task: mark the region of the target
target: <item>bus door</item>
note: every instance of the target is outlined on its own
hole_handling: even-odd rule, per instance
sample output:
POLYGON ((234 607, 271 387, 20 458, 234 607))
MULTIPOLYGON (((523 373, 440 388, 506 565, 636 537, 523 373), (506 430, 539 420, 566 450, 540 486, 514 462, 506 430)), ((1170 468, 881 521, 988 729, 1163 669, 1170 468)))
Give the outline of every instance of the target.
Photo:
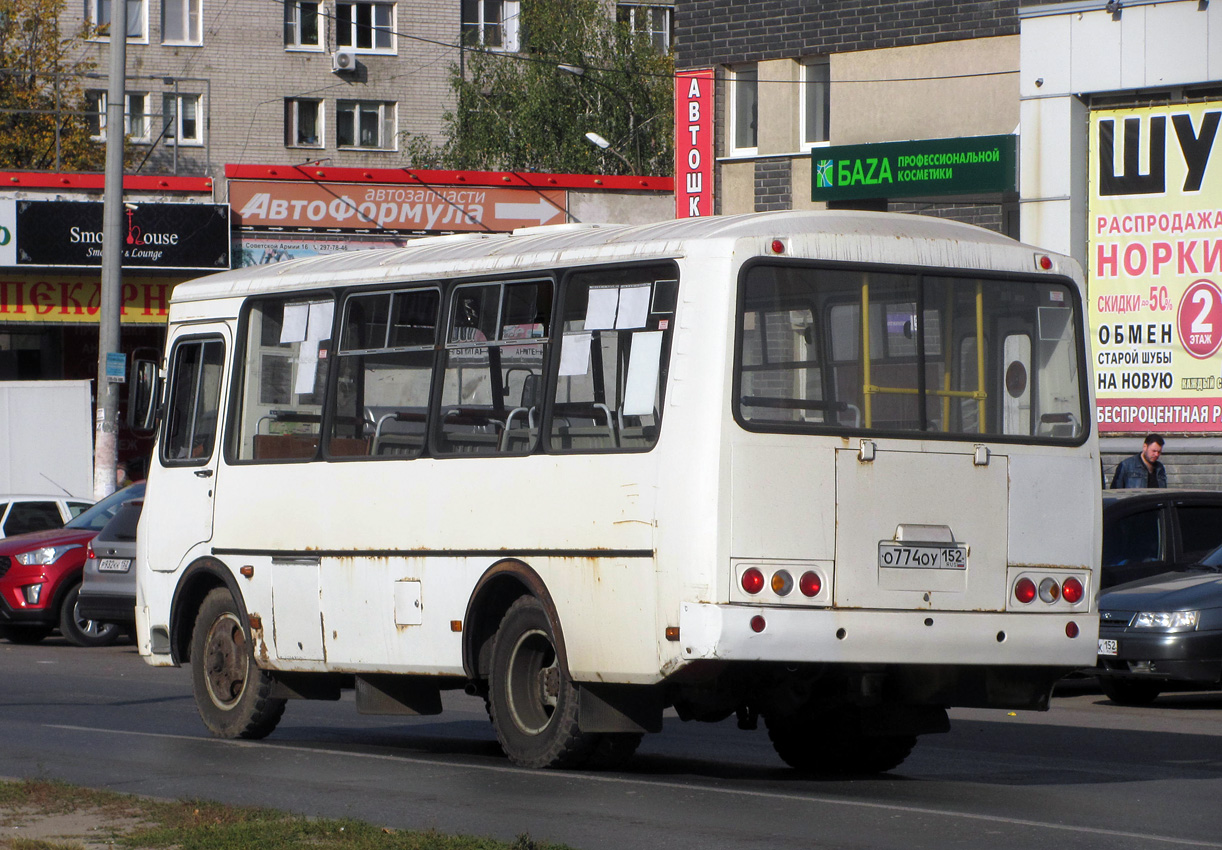
POLYGON ((180 327, 170 340, 160 438, 154 462, 158 467, 148 489, 140 533, 152 537, 146 551, 156 554, 150 565, 153 570, 173 571, 189 562, 197 554, 191 550, 212 538, 213 508, 220 446, 219 427, 226 358, 230 345, 229 329, 221 324, 180 327))

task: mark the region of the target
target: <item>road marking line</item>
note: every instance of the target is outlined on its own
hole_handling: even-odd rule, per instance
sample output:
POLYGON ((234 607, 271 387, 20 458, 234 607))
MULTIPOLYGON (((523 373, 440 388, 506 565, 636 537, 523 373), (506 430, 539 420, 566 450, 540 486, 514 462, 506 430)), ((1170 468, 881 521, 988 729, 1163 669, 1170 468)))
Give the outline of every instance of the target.
POLYGON ((897 804, 852 800, 822 796, 792 794, 720 787, 673 781, 629 778, 569 771, 557 772, 496 765, 469 764, 395 754, 364 753, 263 741, 253 741, 123 730, 113 730, 70 725, 44 724, 48 728, 75 731, 182 740, 251 748, 270 747, 280 750, 464 769, 473 768, 486 771, 543 778, 577 779, 606 784, 639 785, 686 791, 699 791, 796 802, 818 803, 903 813, 946 817, 1109 837, 1139 839, 1191 847, 1222 848, 1222 843, 1200 840, 1114 830, 1085 826, 1044 822, 1034 820, 897 804))

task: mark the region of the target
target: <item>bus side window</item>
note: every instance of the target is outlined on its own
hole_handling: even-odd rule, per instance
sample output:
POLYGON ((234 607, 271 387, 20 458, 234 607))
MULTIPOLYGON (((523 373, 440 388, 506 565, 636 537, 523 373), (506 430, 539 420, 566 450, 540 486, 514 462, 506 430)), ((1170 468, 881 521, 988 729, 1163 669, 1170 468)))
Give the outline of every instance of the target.
POLYGON ((551 323, 553 283, 549 280, 529 280, 458 286, 454 291, 446 340, 441 403, 435 426, 436 450, 444 454, 519 454, 532 452, 538 441, 537 424, 541 414, 537 404, 537 386, 542 377, 551 323))
POLYGON ((162 442, 162 462, 166 465, 195 465, 204 463, 211 458, 215 443, 221 381, 224 363, 224 344, 220 339, 183 340, 176 344, 171 360, 171 370, 164 438, 162 442))
POLYGON ((246 316, 246 336, 242 361, 239 365, 242 383, 237 421, 237 459, 242 460, 260 460, 313 459, 317 454, 321 423, 322 403, 326 386, 334 307, 333 299, 328 295, 296 295, 286 298, 266 298, 251 303, 246 316))
POLYGON ((330 401, 332 406, 326 450, 327 457, 359 457, 398 458, 419 456, 424 451, 428 405, 432 384, 440 295, 436 287, 395 292, 363 293, 350 296, 345 303, 335 364, 337 371, 336 390, 330 401))
POLYGON ((677 302, 677 283, 673 267, 648 266, 576 273, 565 284, 560 360, 552 403, 548 433, 548 449, 553 452, 571 452, 650 449, 657 442, 674 310, 677 302))

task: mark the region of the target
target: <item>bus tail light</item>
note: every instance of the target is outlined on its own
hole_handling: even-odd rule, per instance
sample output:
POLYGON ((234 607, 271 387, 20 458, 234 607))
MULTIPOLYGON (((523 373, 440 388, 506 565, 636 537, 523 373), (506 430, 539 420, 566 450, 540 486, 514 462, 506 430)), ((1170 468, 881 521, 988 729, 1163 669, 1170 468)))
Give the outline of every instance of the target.
POLYGON ((764 588, 764 578, 763 574, 759 569, 752 567, 743 572, 741 579, 741 583, 743 590, 752 595, 757 594, 764 588))
POLYGON ((818 574, 812 571, 807 571, 801 577, 799 581, 799 588, 802 594, 808 597, 814 597, 818 595, 822 588, 822 582, 818 574))
POLYGON ((1078 637, 1080 630, 1078 626, 1075 622, 1071 621, 1066 624, 1065 630, 1066 636, 1072 639, 1078 637))
POLYGON ((1041 600, 1048 603, 1056 602, 1060 598, 1061 592, 1060 584, 1054 579, 1050 577, 1042 580, 1039 586, 1039 595, 1041 600))
POLYGON ((1022 578, 1014 585, 1014 597, 1021 603, 1026 604, 1032 602, 1036 595, 1036 587, 1034 582, 1028 578, 1022 578))
POLYGON ((1084 593, 1084 588, 1080 580, 1071 576, 1062 583, 1062 597, 1067 602, 1075 604, 1083 599, 1084 593))
POLYGON ((750 621, 750 626, 753 631, 757 633, 760 633, 764 631, 766 627, 766 622, 764 617, 760 615, 754 615, 750 621))
POLYGON ((792 591, 794 584, 792 576, 787 570, 782 569, 774 573, 771 580, 771 585, 773 592, 782 597, 786 596, 792 591))

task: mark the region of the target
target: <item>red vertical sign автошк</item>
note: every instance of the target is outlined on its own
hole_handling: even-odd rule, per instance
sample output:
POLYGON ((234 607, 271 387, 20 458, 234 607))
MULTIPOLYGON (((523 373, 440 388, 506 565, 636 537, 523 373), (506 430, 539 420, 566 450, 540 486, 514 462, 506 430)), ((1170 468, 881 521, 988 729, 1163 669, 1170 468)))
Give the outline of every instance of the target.
POLYGON ((709 216, 713 214, 713 162, 714 142, 713 121, 714 73, 712 69, 677 72, 675 80, 675 121, 676 173, 675 190, 677 218, 709 216))

